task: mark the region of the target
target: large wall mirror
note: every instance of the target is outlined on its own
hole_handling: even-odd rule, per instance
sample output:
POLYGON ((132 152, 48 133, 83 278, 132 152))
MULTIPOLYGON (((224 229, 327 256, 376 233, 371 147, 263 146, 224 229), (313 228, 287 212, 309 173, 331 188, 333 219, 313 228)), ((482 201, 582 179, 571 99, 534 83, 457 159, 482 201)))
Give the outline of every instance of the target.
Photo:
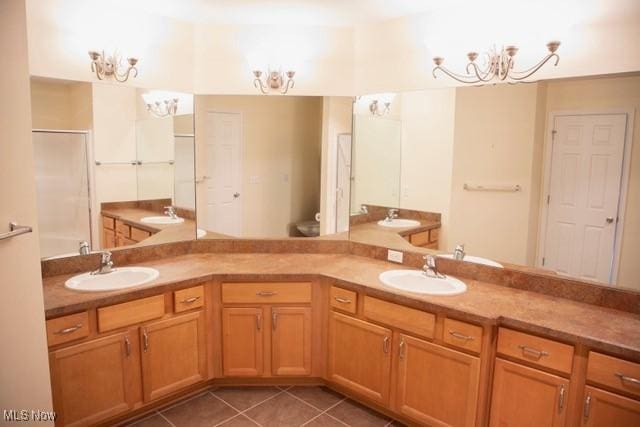
POLYGON ((118 85, 31 78, 34 154, 35 158, 40 245, 43 258, 75 255, 117 247, 163 243, 173 241, 194 239, 196 235, 195 217, 194 138, 193 94, 141 89, 118 85))
POLYGON ((197 155, 196 170, 198 237, 206 239, 225 238, 311 238, 327 236, 347 238, 349 222, 349 205, 352 110, 353 99, 348 97, 280 96, 243 96, 197 95, 195 100, 196 146, 197 155))
POLYGON ((442 256, 453 257, 459 244, 458 256, 468 261, 521 268, 621 287, 640 289, 640 158, 640 75, 614 75, 589 78, 552 80, 528 84, 449 88, 366 96, 358 98, 355 109, 351 239, 398 249, 417 248, 425 252, 436 251, 442 256))

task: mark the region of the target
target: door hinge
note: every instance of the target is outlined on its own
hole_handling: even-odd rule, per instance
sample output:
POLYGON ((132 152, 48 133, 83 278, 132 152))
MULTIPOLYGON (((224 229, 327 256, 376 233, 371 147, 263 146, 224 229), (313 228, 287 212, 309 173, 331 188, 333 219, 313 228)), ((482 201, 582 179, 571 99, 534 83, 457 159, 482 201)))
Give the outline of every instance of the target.
POLYGON ((542 260, 542 266, 544 266, 546 261, 545 257, 543 257, 542 260))
POLYGON ((547 195, 546 201, 549 206, 550 203, 550 195, 547 195))
POLYGON ((552 140, 553 138, 554 140, 557 133, 557 130, 553 129, 551 132, 552 136, 552 140))

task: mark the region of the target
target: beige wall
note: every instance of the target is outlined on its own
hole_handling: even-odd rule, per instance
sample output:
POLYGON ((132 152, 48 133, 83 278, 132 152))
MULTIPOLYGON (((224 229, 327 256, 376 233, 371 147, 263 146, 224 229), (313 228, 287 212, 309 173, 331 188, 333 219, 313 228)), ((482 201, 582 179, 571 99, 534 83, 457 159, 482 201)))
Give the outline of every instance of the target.
POLYGON ((433 79, 432 74, 434 56, 444 56, 446 65, 456 72, 463 73, 467 61, 466 53, 472 50, 483 52, 496 45, 516 43, 520 48, 516 58, 517 69, 525 69, 538 62, 546 53, 545 43, 553 39, 560 39, 562 43, 559 52, 561 59, 558 67, 547 66, 536 75, 536 79, 594 75, 638 71, 640 67, 640 49, 636 46, 640 35, 640 2, 629 0, 608 0, 605 6, 599 2, 540 0, 526 3, 527 12, 519 15, 512 13, 513 5, 505 0, 494 0, 488 4, 484 2, 454 2, 427 13, 417 14, 359 26, 354 31, 355 56, 355 92, 359 94, 389 91, 405 91, 446 86, 459 86, 454 80, 443 76, 433 79))
MULTIPOLYGON (((299 221, 313 219, 320 206, 321 143, 322 121, 322 97, 196 96, 196 135, 206 135, 207 115, 208 111, 242 113, 243 130, 242 169, 243 237, 289 237, 292 224, 299 221), (250 180, 253 175, 258 180, 250 180)), ((196 138, 196 176, 212 175, 206 172, 206 138, 196 138)), ((197 191, 198 212, 205 213, 206 195, 204 186, 200 185, 197 191)))
POLYGON ((125 56, 139 57, 139 76, 117 86, 161 87, 169 89, 190 91, 193 87, 194 53, 194 30, 192 24, 130 9, 123 10, 96 0, 27 0, 29 53, 30 71, 32 75, 82 81, 98 81, 90 69, 88 50, 105 50, 109 52, 117 49, 125 56))
POLYGON ((537 207, 532 201, 532 192, 536 191, 540 181, 534 178, 533 155, 536 144, 535 138, 538 84, 510 86, 505 85, 461 88, 456 89, 456 103, 452 185, 449 236, 450 245, 464 243, 469 254, 483 256, 500 261, 527 265, 529 224, 537 207), (522 192, 476 192, 463 190, 464 183, 486 185, 521 185, 522 192))
POLYGON ((400 208, 437 212, 441 214, 442 227, 439 237, 439 250, 453 250, 448 243, 449 215, 449 207, 451 200, 451 188, 453 157, 454 127, 456 92, 454 88, 425 91, 404 92, 395 98, 401 103, 402 138, 401 161, 401 187, 400 208))
POLYGON ((0 141, 0 200, 0 230, 5 233, 10 220, 34 227, 34 232, 8 240, 0 241, 0 270, 2 274, 0 296, 3 306, 0 312, 0 340, 2 347, 0 354, 0 406, 4 409, 34 409, 50 411, 52 407, 40 265, 40 254, 37 230, 36 195, 31 137, 31 122, 25 5, 23 0, 5 0, 0 2, 0 49, 3 59, 3 73, 0 82, 0 91, 10 102, 0 103, 0 127, 2 134, 0 141))
POLYGON ((31 93, 32 125, 34 129, 79 130, 89 130, 92 126, 92 102, 91 85, 86 83, 49 80, 34 78, 31 82, 31 93))
POLYGON ((624 226, 618 281, 619 286, 630 287, 640 290, 640 264, 637 257, 640 252, 640 150, 639 146, 640 142, 640 76, 621 77, 548 82, 548 90, 546 108, 548 112, 558 112, 563 110, 584 111, 615 109, 629 109, 635 112, 631 161, 624 226))

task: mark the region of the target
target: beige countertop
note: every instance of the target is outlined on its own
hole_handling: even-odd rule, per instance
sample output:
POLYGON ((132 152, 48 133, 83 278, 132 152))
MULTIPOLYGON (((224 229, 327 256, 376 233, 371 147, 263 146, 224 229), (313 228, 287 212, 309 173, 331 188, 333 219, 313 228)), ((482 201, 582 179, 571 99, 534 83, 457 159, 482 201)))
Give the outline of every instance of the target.
POLYGON ((496 324, 513 327, 574 343, 582 343, 590 347, 640 361, 640 315, 479 281, 462 278, 469 288, 466 293, 453 296, 434 296, 414 294, 387 287, 379 281, 378 276, 383 271, 402 268, 402 266, 359 256, 342 254, 314 254, 200 253, 179 256, 135 264, 157 268, 160 272, 159 278, 149 284, 121 291, 88 293, 72 291, 65 288, 64 283, 71 274, 43 278, 45 314, 49 318, 160 293, 173 288, 180 288, 210 280, 242 281, 311 280, 323 277, 343 286, 355 288, 369 295, 381 297, 406 305, 482 324, 496 324))

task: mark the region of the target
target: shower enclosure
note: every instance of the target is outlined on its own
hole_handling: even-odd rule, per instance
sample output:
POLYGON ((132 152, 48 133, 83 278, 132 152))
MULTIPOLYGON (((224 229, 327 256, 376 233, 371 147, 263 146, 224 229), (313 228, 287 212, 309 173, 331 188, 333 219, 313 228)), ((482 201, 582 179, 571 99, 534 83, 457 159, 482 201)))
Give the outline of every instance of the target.
POLYGON ((35 164, 38 211, 38 224, 40 240, 41 256, 46 258, 63 254, 73 254, 78 252, 80 242, 87 241, 92 248, 91 215, 88 158, 88 131, 33 130, 32 134, 35 164))

